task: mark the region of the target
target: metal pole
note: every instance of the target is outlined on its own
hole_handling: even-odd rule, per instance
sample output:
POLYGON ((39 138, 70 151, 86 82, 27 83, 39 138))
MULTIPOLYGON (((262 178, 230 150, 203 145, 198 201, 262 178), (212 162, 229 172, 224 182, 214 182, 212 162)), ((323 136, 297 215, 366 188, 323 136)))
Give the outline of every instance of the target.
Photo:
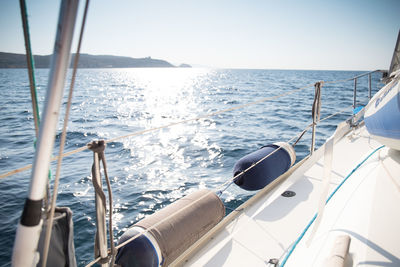
POLYGON ((70 52, 79 0, 63 0, 61 4, 57 29, 57 32, 50 72, 46 98, 42 121, 40 125, 39 135, 31 177, 31 181, 29 195, 26 200, 23 212, 17 230, 14 246, 12 261, 12 266, 35 266, 40 258, 37 252, 37 247, 40 235, 42 223, 41 213, 42 203, 45 193, 46 186, 51 154, 54 144, 55 134, 65 81, 70 59, 70 52))
POLYGON ((39 131, 39 120, 40 122, 39 116, 38 105, 37 101, 36 86, 34 70, 34 58, 32 54, 30 39, 29 30, 28 17, 26 9, 26 5, 25 0, 20 0, 20 7, 23 26, 26 52, 26 57, 27 63, 28 73, 30 84, 30 88, 32 103, 32 108, 34 120, 35 130, 35 135, 38 139, 39 131))
POLYGON ((371 74, 369 74, 368 77, 368 82, 369 88, 368 95, 370 101, 371 98, 371 89, 372 91, 371 82, 371 74))
POLYGON ((312 133, 312 139, 310 151, 310 155, 312 155, 315 149, 315 137, 316 127, 316 123, 315 123, 313 118, 312 133))
POLYGON ((354 84, 353 99, 353 111, 356 107, 356 102, 357 86, 357 78, 354 79, 354 84))

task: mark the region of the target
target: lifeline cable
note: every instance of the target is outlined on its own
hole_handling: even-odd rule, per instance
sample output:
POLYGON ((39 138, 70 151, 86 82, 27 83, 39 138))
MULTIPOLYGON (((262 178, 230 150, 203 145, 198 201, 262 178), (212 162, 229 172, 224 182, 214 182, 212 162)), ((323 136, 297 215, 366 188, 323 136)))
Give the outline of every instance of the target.
MULTIPOLYGON (((195 121, 202 119, 212 117, 224 113, 239 109, 258 104, 268 101, 277 99, 286 96, 313 86, 314 85, 308 85, 303 87, 292 90, 288 92, 277 95, 270 97, 265 98, 252 102, 230 108, 225 109, 203 115, 193 118, 179 121, 161 126, 148 129, 131 133, 131 134, 120 136, 107 140, 105 140, 106 144, 112 142, 126 138, 131 137, 142 135, 146 133, 152 132, 177 125, 195 121)), ((32 168, 31 164, 22 167, 2 174, 0 174, 0 180, 7 177, 32 168)), ((58 160, 59 157, 66 157, 88 149, 86 145, 76 149, 59 155, 52 158, 51 161, 58 160)))
MULTIPOLYGON (((254 167, 281 149, 280 146, 271 153, 267 155, 248 168, 243 171, 216 188, 215 191, 220 194, 227 188, 228 188, 236 178, 243 174, 247 172, 254 167), (223 187, 226 186, 224 190, 217 191, 223 187)), ((175 213, 170 215, 154 225, 145 230, 145 231, 134 236, 122 243, 116 246, 115 249, 122 247, 131 242, 145 233, 149 232, 149 231, 174 215, 175 213)), ((289 143, 296 139, 295 144, 300 140, 305 133, 314 123, 310 123, 299 135, 292 138, 287 142, 289 143)), ((320 122, 344 112, 345 109, 340 110, 340 111, 330 115, 322 119, 318 119, 318 120, 315 124, 319 121, 320 122)), ((85 266, 89 267, 93 265, 98 262, 102 258, 98 257, 85 266)), ((261 100, 250 103, 231 109, 226 110, 233 110, 239 108, 243 106, 247 106, 253 103, 259 103, 261 100)), ((207 194, 202 197, 196 201, 183 208, 184 209, 188 208, 193 204, 209 195, 207 194)), ((167 127, 178 124, 177 122, 172 124, 164 127, 167 127)), ((133 135, 132 133, 131 135, 127 135, 119 138, 129 137, 133 135)), ((195 119, 190 119, 182 122, 187 122, 195 119)), ((158 128, 152 128, 155 129, 163 129, 160 127, 158 128)), ((317 105, 316 109, 320 109, 317 105)), ((222 111, 216 113, 220 114, 222 111)), ((110 139, 114 141, 116 139, 110 139)), ((143 134, 146 130, 142 132, 143 134)), ((302 89, 301 88, 295 91, 302 89)), ((139 135, 139 132, 136 134, 139 135)), ((320 92, 319 95, 320 98, 320 92)), ((322 83, 324 82, 319 82, 322 83)), ((151 130, 153 129, 148 129, 151 130)))
MULTIPOLYGON (((176 214, 188 208, 199 201, 211 194, 213 192, 209 192, 201 197, 195 201, 184 207, 180 210, 172 214, 171 214, 162 220, 156 223, 150 227, 144 230, 144 231, 133 236, 131 238, 116 246, 115 245, 115 249, 118 249, 122 247, 148 232, 176 214)), ((244 174, 275 153, 281 149, 281 146, 277 148, 269 154, 265 156, 255 163, 248 167, 248 168, 237 174, 233 177, 229 179, 224 183, 217 187, 214 191, 217 191, 227 185, 229 186, 235 179, 244 174)), ((89 267, 93 265, 101 260, 101 257, 98 257, 88 264, 87 263, 86 267, 89 267)), ((289 143, 298 138, 298 135, 296 135, 286 142, 289 143)), ((109 252, 110 254, 110 249, 109 252)))
MULTIPOLYGON (((132 132, 132 136, 139 136, 139 135, 158 130, 174 126, 179 124, 180 123, 184 123, 189 120, 185 120, 187 121, 182 121, 175 123, 170 124, 159 127, 153 128, 146 130, 133 133, 132 132)), ((13 170, 2 174, 0 174, 0 179, 2 179, 15 174, 28 170, 32 168, 32 164, 29 164, 25 166, 20 168, 18 168, 13 170)), ((86 150, 88 149, 86 145, 76 149, 66 152, 61 155, 64 158, 86 150)), ((324 121, 330 118, 345 112, 348 108, 352 107, 352 105, 349 106, 335 113, 321 119, 320 118, 320 122, 324 121)), ((104 141, 107 143, 111 143, 109 142, 117 140, 121 139, 126 138, 126 136, 121 136, 116 138, 104 141)), ((55 161, 59 159, 59 155, 51 158, 51 161, 55 161)), ((189 121, 194 121, 196 119, 189 119, 191 120, 189 121)), ((311 126, 312 124, 308 125, 311 126)))
MULTIPOLYGON (((288 92, 283 94, 272 97, 264 98, 260 100, 237 106, 237 107, 230 108, 207 114, 194 118, 172 123, 162 126, 144 130, 132 133, 128 135, 120 136, 112 139, 106 140, 106 144, 107 143, 126 138, 141 135, 150 132, 174 126, 176 125, 194 121, 210 117, 238 109, 257 104, 270 100, 276 99, 313 86, 313 84, 311 84, 288 92)), ((11 171, 4 173, 0 174, 0 179, 2 179, 29 169, 32 168, 32 163, 23 167, 15 169, 11 171)), ((83 146, 76 149, 65 153, 60 156, 62 157, 66 157, 77 153, 86 150, 88 146, 83 146)), ((347 81, 353 80, 355 77, 349 79, 330 81, 324 81, 325 84, 330 84, 347 81)), ((325 120, 338 114, 343 112, 341 111, 332 115, 320 120, 321 121, 325 120)), ((367 72, 356 77, 380 71, 381 70, 376 70, 371 72, 367 72)), ((50 160, 53 161, 57 160, 59 156, 55 156, 50 160)))

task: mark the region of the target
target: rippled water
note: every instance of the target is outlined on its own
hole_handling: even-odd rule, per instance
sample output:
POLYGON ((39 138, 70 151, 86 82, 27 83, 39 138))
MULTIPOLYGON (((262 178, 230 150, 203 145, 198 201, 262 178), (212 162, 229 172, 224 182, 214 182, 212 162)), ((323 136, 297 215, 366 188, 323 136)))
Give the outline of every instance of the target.
MULTIPOLYGON (((108 144, 106 154, 114 197, 114 208, 115 236, 120 236, 126 228, 145 216, 200 188, 216 188, 232 177, 232 167, 238 159, 264 145, 279 141, 287 141, 303 130, 311 121, 311 107, 315 88, 310 87, 293 94, 274 100, 131 137, 108 144)), ((329 81, 350 78, 362 72, 328 71, 265 70, 219 70, 195 69, 79 69, 67 137, 66 151, 70 151, 96 139, 108 139, 189 119, 283 93, 322 80, 329 81)), ((27 70, 22 69, 0 69, 0 171, 3 173, 32 163, 34 134, 27 70)), ((64 159, 58 199, 58 206, 69 206, 74 213, 75 243, 77 261, 80 266, 93 260, 93 252, 95 205, 90 171, 92 162, 92 154, 87 150, 64 159)), ((0 180, 0 261, 3 266, 9 266, 16 227, 29 186, 30 170, 25 172, 0 180)), ((322 93, 322 118, 352 105, 353 81, 344 83, 324 85, 322 93)), ((232 185, 221 197, 229 210, 236 207, 255 193, 247 192, 232 185)), ((318 125, 317 147, 334 132, 337 123, 347 118, 352 111, 348 108, 346 113, 318 125)), ((43 105, 48 73, 48 69, 38 69, 37 76, 39 103, 43 105)), ((308 132, 296 147, 297 161, 309 152, 310 136, 308 132)), ((366 103, 367 99, 367 78, 359 80, 358 101, 366 103)), ((378 76, 373 76, 373 91, 377 90, 380 85, 378 76)), ((60 138, 59 132, 56 137, 56 147, 60 138)), ((53 162, 52 171, 56 173, 53 162)))

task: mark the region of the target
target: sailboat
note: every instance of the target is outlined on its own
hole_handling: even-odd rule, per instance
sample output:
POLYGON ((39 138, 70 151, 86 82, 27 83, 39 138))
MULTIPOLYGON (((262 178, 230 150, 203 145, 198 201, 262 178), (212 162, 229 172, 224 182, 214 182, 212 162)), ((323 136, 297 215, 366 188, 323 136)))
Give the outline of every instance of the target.
MULTIPOLYGON (((97 228, 95 251, 96 259, 89 264, 128 266, 350 266, 367 265, 400 266, 400 229, 400 211, 396 205, 400 200, 400 75, 399 64, 400 38, 399 34, 391 66, 384 80, 386 84, 369 102, 365 107, 356 108, 357 80, 378 71, 369 72, 354 78, 353 114, 347 120, 340 123, 335 132, 322 146, 315 150, 315 132, 319 119, 320 101, 322 82, 316 82, 312 117, 313 121, 309 128, 313 133, 310 154, 298 162, 292 144, 279 142, 265 146, 239 160, 235 166, 231 182, 247 190, 260 191, 225 217, 225 208, 217 193, 211 190, 202 190, 189 195, 136 223, 120 238, 117 246, 113 241, 111 219, 108 223, 110 237, 107 239, 106 206, 106 197, 102 189, 99 165, 102 160, 104 142, 98 140, 88 145, 94 152, 93 178, 96 190, 97 228)), ((67 0, 62 3, 43 119, 41 123, 32 174, 31 186, 17 230, 12 260, 13 266, 34 266, 39 263, 45 266, 76 266, 70 210, 51 206, 54 219, 48 220, 42 209, 50 157, 54 142, 54 136, 69 59, 78 1, 67 0), (54 235, 45 237, 45 228, 54 235)), ((112 212, 112 196, 109 200, 112 212)))

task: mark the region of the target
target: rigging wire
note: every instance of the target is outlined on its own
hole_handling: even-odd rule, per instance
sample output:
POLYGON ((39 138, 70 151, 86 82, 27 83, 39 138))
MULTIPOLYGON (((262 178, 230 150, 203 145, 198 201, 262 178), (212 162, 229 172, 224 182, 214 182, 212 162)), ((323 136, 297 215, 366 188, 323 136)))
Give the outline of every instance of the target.
POLYGON ((346 109, 352 108, 352 105, 350 105, 342 109, 337 112, 327 116, 319 120, 320 123, 333 117, 343 113, 346 111, 348 110, 346 109))
MULTIPOLYGON (((67 108, 64 121, 63 134, 62 132, 59 155, 51 159, 51 161, 58 160, 56 179, 54 186, 54 193, 51 207, 53 211, 49 211, 54 215, 54 210, 58 186, 60 168, 61 164, 62 158, 88 149, 87 145, 66 153, 63 153, 66 135, 66 130, 74 84, 75 80, 80 48, 86 17, 89 0, 87 0, 85 10, 78 47, 78 51, 75 56, 74 69, 71 81, 70 89, 67 108)), ((130 137, 136 136, 170 127, 177 125, 200 120, 206 118, 215 116, 220 114, 239 109, 276 99, 292 94, 295 92, 314 86, 312 85, 309 85, 296 89, 274 96, 265 98, 245 104, 230 108, 225 109, 200 116, 161 126, 132 133, 127 135, 121 136, 104 141, 107 143, 130 137)), ((282 147, 280 147, 251 166, 247 169, 238 174, 221 185, 216 189, 218 189, 231 184, 234 179, 250 170, 252 168, 264 160, 278 151, 282 147)), ((20 172, 32 168, 31 164, 26 166, 0 175, 0 179, 20 172)), ((312 124, 310 124, 297 136, 293 137, 288 143, 292 141, 297 137, 297 139, 293 145, 294 147, 312 124)), ((141 235, 137 235, 115 247, 115 250, 130 242, 141 235)), ((343 113, 344 109, 320 120, 323 121, 336 115, 343 113)), ((102 258, 97 258, 86 266, 91 266, 99 261, 102 258)), ((44 267, 46 264, 48 249, 48 244, 45 243, 45 251, 47 247, 46 257, 44 259, 44 267)), ((165 220, 163 220, 145 231, 147 232, 165 220)), ((343 81, 349 81, 355 78, 351 78, 352 79, 340 80, 343 81)), ((324 82, 327 83, 334 83, 337 81, 324 82)), ((49 238, 46 231, 46 239, 50 239, 49 238)), ((51 234, 51 227, 47 227, 49 230, 51 234)), ((52 226, 52 223, 47 224, 52 226)))
POLYGON ((40 117, 39 112, 37 96, 35 76, 34 58, 32 52, 31 44, 30 40, 29 27, 27 9, 25 0, 20 0, 20 8, 22 20, 23 27, 24 37, 26 52, 26 57, 28 69, 28 73, 30 84, 30 88, 32 105, 34 121, 35 131, 36 138, 38 138, 39 132, 40 117))
MULTIPOLYGON (((159 130, 165 128, 171 127, 176 125, 190 122, 218 115, 223 113, 258 104, 263 102, 280 98, 294 93, 294 92, 302 90, 314 85, 308 85, 303 87, 296 89, 290 91, 282 94, 271 97, 264 98, 260 100, 241 105, 231 108, 225 109, 190 119, 184 120, 178 122, 172 123, 166 125, 132 133, 127 135, 122 136, 104 141, 107 143, 126 138, 136 136, 150 132, 159 130)), ((278 151, 281 147, 277 148, 277 149, 248 168, 227 181, 218 187, 217 190, 222 187, 226 186, 226 188, 239 176, 245 173, 258 164, 264 160, 278 151)), ((61 163, 62 158, 79 152, 87 149, 87 146, 71 151, 64 154, 60 146, 60 151, 59 156, 53 157, 52 161, 56 159, 61 163)), ((109 249, 109 253, 114 257, 115 250, 123 246, 132 241, 141 235, 137 235, 122 243, 117 246, 111 251, 109 249)), ((293 146, 295 146, 305 133, 313 124, 311 123, 297 136, 293 137, 293 138, 287 142, 289 143, 298 137, 293 146)), ((31 164, 24 167, 1 175, 0 174, 0 179, 27 169, 31 168, 31 164)), ((345 109, 344 109, 320 120, 321 122, 332 117, 337 115, 343 113, 345 109)), ((86 266, 91 266, 99 261, 101 259, 100 257, 92 261, 86 266)), ((64 124, 65 128, 63 132, 62 139, 63 139, 62 144, 65 142, 66 125, 64 124)), ((152 229, 165 220, 165 219, 160 222, 147 229, 146 232, 152 229)), ((76 61, 79 56, 78 52, 75 58, 75 63, 77 66, 77 61, 76 61)), ((75 72, 73 76, 73 82, 76 74, 76 68, 74 68, 75 72)), ((72 96, 72 92, 70 88, 70 96, 72 96)), ((73 83, 71 81, 71 87, 73 87, 73 83)), ((351 79, 346 79, 346 81, 353 80, 351 79)), ((325 82, 328 83, 335 83, 334 82, 325 82)), ((68 101, 68 102, 70 106, 70 101, 68 101)), ((68 108, 66 114, 66 116, 68 112, 68 108)), ((166 219, 170 217, 169 215, 166 219)), ((67 119, 63 122, 67 121, 67 119)), ((202 196, 204 197, 208 195, 202 196)))
MULTIPOLYGON (((57 167, 53 190, 52 200, 46 230, 42 266, 47 266, 47 259, 53 222, 59 182, 61 169, 61 165, 63 157, 85 150, 86 146, 64 154, 64 149, 65 145, 68 121, 72 101, 72 97, 77 70, 82 39, 85 26, 89 2, 89 0, 87 0, 83 17, 77 51, 75 55, 74 62, 73 72, 71 80, 68 98, 60 144, 59 152, 59 156, 56 157, 57 161, 57 167)), ((21 14, 23 23, 26 51, 26 55, 28 64, 31 94, 35 127, 35 133, 37 138, 39 131, 39 114, 37 102, 37 96, 34 72, 34 60, 31 49, 26 9, 26 4, 24 0, 20 0, 21 14)), ((208 114, 158 127, 145 130, 118 137, 104 141, 107 143, 126 138, 140 135, 149 132, 171 127, 176 125, 200 120, 205 118, 212 117, 227 112, 258 104, 263 102, 280 98, 309 87, 309 85, 285 93, 234 107, 214 112, 208 114)), ((264 157, 248 168, 227 181, 217 188, 228 187, 238 176, 242 175, 281 149, 280 146, 271 153, 264 157)), ((174 213, 165 218, 143 232, 131 238, 115 247, 117 249, 123 246, 152 229, 176 214, 174 213)), ((293 137, 288 143, 292 141, 297 137, 295 145, 305 133, 310 125, 297 136, 293 137)), ((4 178, 12 174, 20 172, 15 170, 1 175, 0 178, 4 178)), ((114 245, 112 240, 112 236, 110 236, 111 248, 111 254, 114 258, 114 245)), ((183 208, 187 208, 208 195, 208 193, 196 201, 183 208)), ((107 178, 107 184, 109 193, 111 192, 108 177, 107 178)), ((94 265, 101 257, 86 266, 94 265)), ((24 170, 29 169, 31 165, 20 168, 24 170)), ((110 235, 112 234, 112 225, 110 221, 110 235)), ((349 81, 353 79, 342 80, 349 81)), ((112 212, 112 206, 109 211, 112 212)), ((109 219, 112 220, 112 214, 109 219)))
MULTIPOLYGON (((177 214, 183 210, 185 210, 204 198, 213 193, 214 192, 208 192, 208 193, 179 210, 171 214, 160 221, 156 223, 142 232, 135 235, 129 239, 122 243, 114 247, 116 250, 122 247, 143 235, 153 229, 159 225, 177 214)), ((279 146, 279 147, 250 166, 246 169, 230 178, 225 182, 214 189, 215 192, 220 193, 221 188, 227 188, 235 179, 249 171, 256 166, 266 159, 279 151, 283 147, 279 146)), ((98 257, 87 265, 85 267, 89 267, 95 264, 102 259, 98 257)), ((301 133, 299 133, 286 142, 289 143, 298 138, 301 133)), ((310 127, 309 124, 305 129, 310 127)), ((110 254, 110 249, 109 252, 110 254)))
POLYGON ((79 59, 79 55, 86 21, 87 14, 89 2, 89 0, 87 0, 85 7, 78 44, 77 51, 75 55, 74 62, 73 71, 70 85, 68 98, 66 110, 65 112, 63 128, 60 143, 59 152, 59 156, 57 160, 57 165, 55 178, 53 188, 53 193, 51 202, 50 211, 47 223, 43 254, 42 266, 45 267, 47 263, 47 259, 49 248, 50 240, 54 218, 54 214, 58 192, 58 188, 61 169, 61 165, 63 157, 62 156, 65 144, 67 130, 68 120, 72 102, 72 97, 75 81, 79 59))
MULTIPOLYGON (((147 133, 159 130, 181 124, 202 119, 205 118, 212 117, 214 113, 210 113, 202 116, 173 123, 162 126, 141 131, 135 132, 129 135, 121 136, 111 139, 104 141, 107 143, 113 142, 119 140, 130 137, 138 136, 147 133)), ((28 170, 32 168, 32 163, 25 166, 20 168, 18 168, 13 170, 2 174, 0 174, 0 179, 2 179, 24 171, 28 170)), ((89 148, 86 145, 81 147, 74 150, 69 151, 62 154, 61 157, 67 157, 86 150, 89 148)), ((351 105, 335 113, 321 119, 320 118, 320 122, 324 121, 345 112, 349 108, 353 106, 351 105)), ((254 103, 253 105, 261 103, 261 100, 255 102, 252 102, 245 105, 250 107, 252 103, 254 103)), ((51 157, 51 161, 55 161, 59 159, 60 155, 51 157)), ((217 112, 219 114, 230 111, 232 110, 230 109, 222 110, 217 112)), ((314 86, 309 84, 309 86, 301 88, 294 90, 298 90, 314 86)), ((261 99, 267 101, 271 99, 261 99)), ((235 109, 239 109, 236 106, 235 109)))
MULTIPOLYGON (((234 181, 235 179, 249 171, 256 166, 281 149, 280 146, 271 153, 262 158, 258 161, 249 167, 228 180, 213 190, 218 193, 217 194, 221 195, 234 181)), ((142 232, 135 235, 129 239, 122 243, 116 246, 115 249, 116 250, 122 247, 143 235, 159 225, 160 224, 182 211, 180 210, 168 216, 162 220, 150 227, 146 229, 142 232)), ((305 133, 313 124, 312 122, 305 127, 303 131, 298 134, 286 142, 289 143, 296 140, 293 146, 295 146, 305 133)), ((352 106, 350 106, 343 109, 320 120, 320 122, 326 120, 342 113, 352 106)), ((197 202, 208 196, 211 192, 206 194, 197 200, 182 209, 186 209, 197 202)), ((92 266, 98 262, 102 258, 98 257, 88 264, 86 267, 92 266)), ((110 249, 109 252, 110 254, 110 249)))
MULTIPOLYGON (((119 140, 129 137, 132 137, 159 130, 181 124, 186 123, 190 121, 195 121, 204 118, 211 117, 211 113, 200 117, 195 118, 169 124, 162 126, 141 131, 135 132, 129 135, 121 136, 111 139, 104 141, 107 143, 113 142, 119 140)), ((18 168, 13 170, 2 174, 0 174, 0 179, 3 179, 9 176, 28 170, 32 168, 32 163, 25 166, 20 168, 18 168)), ((81 147, 74 150, 69 151, 62 154, 61 157, 67 157, 86 150, 89 148, 86 145, 81 147)), ((351 105, 335 113, 321 119, 320 118, 320 122, 324 121, 340 114, 344 113, 347 109, 353 107, 351 105)), ((59 159, 59 155, 51 157, 51 161, 55 161, 59 159)), ((218 114, 224 113, 222 109, 218 114)), ((310 87, 312 86, 307 86, 310 87)))
MULTIPOLYGON (((274 100, 290 95, 294 93, 314 86, 313 83, 281 94, 269 97, 264 98, 259 100, 236 106, 231 108, 224 109, 192 118, 175 122, 161 126, 139 131, 129 134, 121 136, 116 137, 111 139, 105 140, 105 144, 112 142, 131 137, 142 135, 146 133, 152 132, 182 124, 192 122, 211 117, 228 112, 236 110, 250 106, 259 104, 268 101, 274 100)), ((83 151, 89 149, 86 145, 71 151, 52 157, 51 161, 57 160, 61 157, 66 157, 83 151)), ((32 163, 23 167, 1 174, 0 175, 0 180, 7 177, 32 168, 32 163)))
POLYGON ((281 94, 269 97, 264 98, 259 100, 229 108, 214 112, 193 118, 173 123, 167 124, 167 125, 140 131, 111 139, 107 140, 106 143, 112 142, 129 137, 131 137, 143 134, 149 132, 166 128, 180 124, 186 123, 215 116, 224 113, 244 108, 250 106, 255 105, 260 103, 277 99, 286 96, 290 95, 294 93, 313 86, 313 84, 310 84, 281 94))
MULTIPOLYGON (((32 107, 32 111, 34 119, 34 124, 35 134, 36 140, 34 140, 34 146, 36 149, 36 141, 39 137, 40 117, 38 104, 37 93, 36 81, 35 76, 34 56, 33 56, 30 38, 29 24, 28 19, 27 9, 25 0, 20 0, 20 10, 22 21, 23 26, 24 38, 26 53, 26 58, 28 70, 32 107)), ((47 182, 44 203, 45 210, 47 211, 49 206, 49 182, 47 182)), ((50 181, 52 176, 50 168, 49 170, 48 177, 50 181)))

